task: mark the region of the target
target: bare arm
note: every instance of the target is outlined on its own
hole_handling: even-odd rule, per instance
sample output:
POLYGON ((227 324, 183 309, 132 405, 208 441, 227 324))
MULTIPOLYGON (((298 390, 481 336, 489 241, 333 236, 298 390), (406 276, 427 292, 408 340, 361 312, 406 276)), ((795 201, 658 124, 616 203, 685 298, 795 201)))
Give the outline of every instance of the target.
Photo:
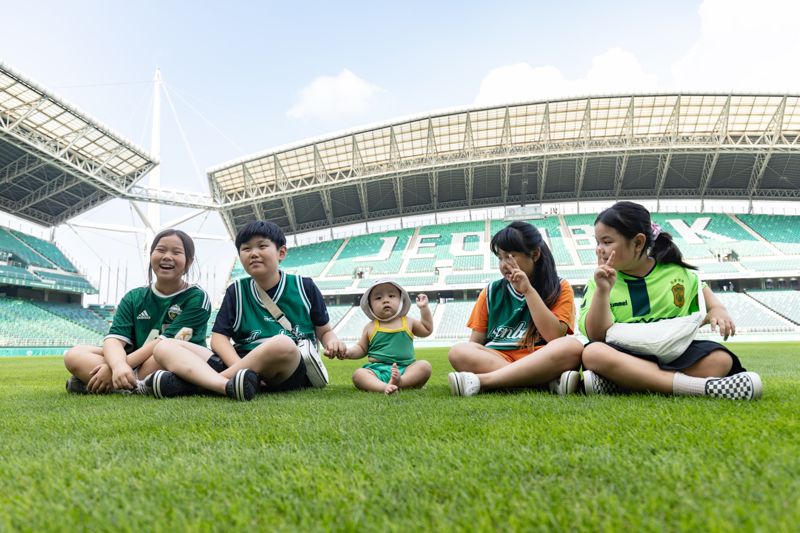
POLYGON ((103 355, 112 373, 112 385, 114 389, 133 389, 136 385, 136 379, 132 369, 128 364, 123 341, 117 338, 109 337, 104 340, 103 345, 103 355))
POLYGON ((333 330, 329 323, 323 326, 315 326, 315 334, 322 344, 324 348, 326 356, 330 358, 337 357, 341 358, 346 350, 346 345, 340 340, 333 330))
POLYGON ((155 346, 161 340, 157 338, 146 343, 138 349, 127 355, 127 364, 132 368, 136 368, 140 366, 148 359, 152 357, 155 346))
POLYGON ((481 332, 473 329, 470 335, 469 341, 482 345, 485 345, 487 335, 486 332, 481 332))
POLYGON ((420 337, 428 337, 433 331, 433 319, 429 304, 427 295, 423 294, 417 294, 416 304, 420 310, 421 320, 416 320, 412 319, 411 330, 414 335, 420 337))
POLYGON ((231 367, 241 359, 230 341, 230 338, 220 333, 212 332, 211 341, 211 348, 214 353, 222 359, 226 366, 231 367))
POLYGON ((355 344, 347 348, 346 352, 342 358, 345 359, 359 359, 365 357, 368 352, 369 338, 369 334, 373 326, 373 322, 370 322, 363 328, 361 336, 355 344))
POLYGON ((532 286, 528 277, 519 267, 515 259, 511 256, 510 263, 513 269, 509 281, 516 292, 524 295, 530 313, 534 324, 537 330, 544 340, 548 342, 556 338, 564 336, 566 330, 563 324, 546 305, 536 290, 532 286))
POLYGON ((616 280, 616 270, 613 268, 615 253, 613 251, 605 262, 598 254, 598 266, 594 274, 596 288, 584 323, 587 337, 592 341, 604 341, 607 330, 613 325, 613 318, 610 305, 610 292, 616 280))
POLYGON ((734 321, 721 301, 715 296, 710 288, 707 285, 703 290, 703 294, 706 304, 707 310, 707 314, 704 320, 703 324, 711 324, 711 330, 714 331, 719 327, 719 331, 726 341, 729 336, 735 335, 736 328, 734 321))

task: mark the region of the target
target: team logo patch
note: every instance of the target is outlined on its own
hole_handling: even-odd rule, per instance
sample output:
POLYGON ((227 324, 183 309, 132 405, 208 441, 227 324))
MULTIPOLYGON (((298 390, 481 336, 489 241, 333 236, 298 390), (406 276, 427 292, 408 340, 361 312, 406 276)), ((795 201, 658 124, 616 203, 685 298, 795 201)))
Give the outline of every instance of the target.
POLYGON ((685 289, 684 285, 679 283, 672 287, 673 299, 674 305, 677 307, 683 307, 685 303, 685 289))
POLYGON ((180 315, 182 311, 181 307, 177 304, 173 304, 168 310, 168 316, 170 320, 175 320, 176 317, 180 315))

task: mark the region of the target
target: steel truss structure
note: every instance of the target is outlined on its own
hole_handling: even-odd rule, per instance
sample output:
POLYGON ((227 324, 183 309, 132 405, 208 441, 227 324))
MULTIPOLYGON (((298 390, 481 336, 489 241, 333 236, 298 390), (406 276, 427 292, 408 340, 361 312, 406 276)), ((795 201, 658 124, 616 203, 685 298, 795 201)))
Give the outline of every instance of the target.
POLYGON ((0 64, 0 209, 33 222, 48 226, 56 225, 113 198, 126 197, 151 201, 153 195, 131 190, 132 186, 158 163, 143 151, 33 83, 0 64))
POLYGON ((390 217, 444 210, 515 204, 629 198, 701 198, 776 199, 800 198, 800 96, 745 94, 657 94, 584 98, 460 110, 391 123, 258 154, 208 170, 209 185, 231 235, 242 224, 257 217, 273 219, 288 233, 390 217))

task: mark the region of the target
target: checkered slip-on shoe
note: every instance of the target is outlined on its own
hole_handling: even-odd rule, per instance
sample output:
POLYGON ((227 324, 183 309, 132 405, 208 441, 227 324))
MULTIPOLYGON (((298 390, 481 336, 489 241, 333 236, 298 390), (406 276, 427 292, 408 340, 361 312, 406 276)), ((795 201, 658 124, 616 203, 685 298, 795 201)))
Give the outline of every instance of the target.
POLYGON ((470 372, 452 372, 448 374, 448 380, 451 393, 454 396, 475 396, 480 390, 480 382, 478 376, 470 372))
POLYGON ((144 383, 145 387, 144 392, 147 394, 159 399, 197 394, 201 391, 197 386, 182 379, 173 373, 165 370, 156 370, 145 379, 144 383))
POLYGON ((737 400, 756 400, 761 398, 762 392, 762 383, 759 375, 753 372, 743 372, 722 378, 708 378, 705 385, 705 395, 713 397, 737 400))
POLYGON ((618 385, 594 372, 589 370, 583 370, 583 378, 584 388, 586 395, 598 395, 617 394, 621 392, 621 390, 618 385))
POLYGON ((225 390, 228 397, 234 400, 241 401, 249 401, 254 398, 259 388, 260 380, 257 373, 249 369, 241 369, 227 382, 225 390))

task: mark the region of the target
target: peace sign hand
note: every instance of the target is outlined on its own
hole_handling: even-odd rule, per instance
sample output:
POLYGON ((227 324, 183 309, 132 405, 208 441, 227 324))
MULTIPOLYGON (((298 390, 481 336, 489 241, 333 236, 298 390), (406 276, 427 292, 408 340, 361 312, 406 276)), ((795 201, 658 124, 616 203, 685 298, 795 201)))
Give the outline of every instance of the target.
POLYGON ((526 273, 521 270, 516 260, 513 256, 509 255, 507 259, 508 264, 511 266, 512 270, 506 277, 511 284, 514 290, 519 294, 525 294, 530 290, 532 290, 532 286, 526 273))
POLYGON ((615 253, 613 250, 606 260, 602 259, 599 252, 597 254, 598 262, 598 266, 594 274, 594 279, 596 284, 597 290, 607 294, 616 282, 617 272, 614 268, 614 261, 615 253))

